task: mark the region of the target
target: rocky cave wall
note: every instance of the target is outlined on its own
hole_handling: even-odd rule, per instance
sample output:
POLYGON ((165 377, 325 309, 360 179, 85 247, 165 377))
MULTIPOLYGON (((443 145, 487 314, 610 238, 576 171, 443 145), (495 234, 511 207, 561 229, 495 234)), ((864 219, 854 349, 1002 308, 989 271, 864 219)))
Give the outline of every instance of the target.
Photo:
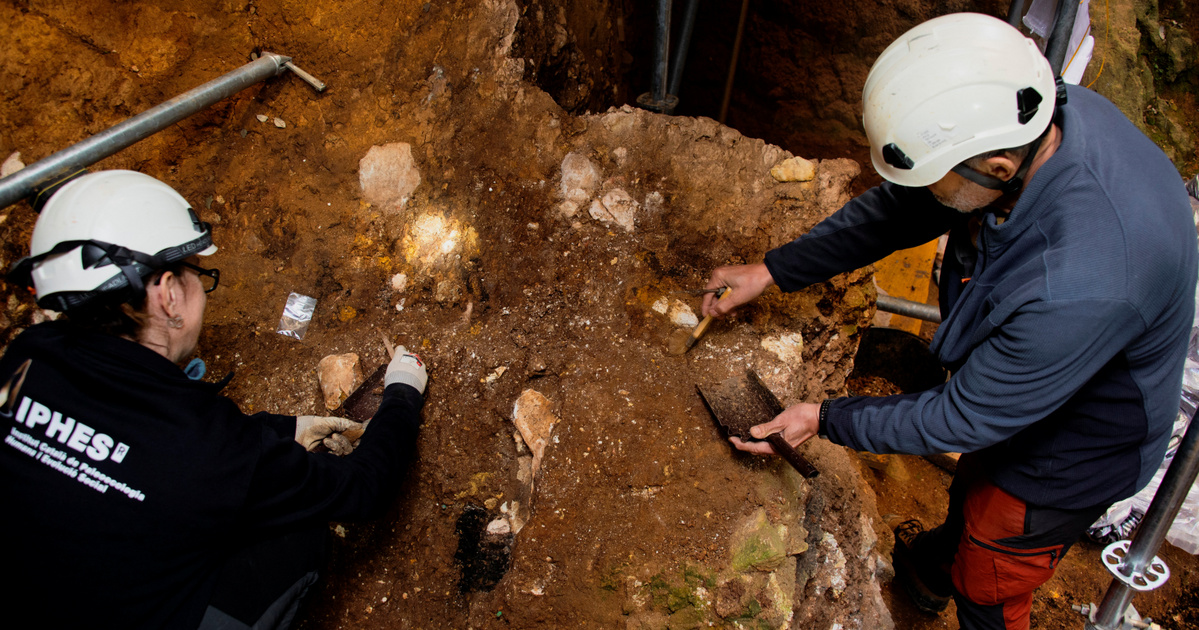
MULTIPOLYGON (((1000 1, 933 0, 887 3, 854 0, 832 4, 788 0, 750 5, 726 122, 751 137, 763 138, 797 154, 851 158, 868 165, 868 145, 861 127, 860 92, 873 60, 896 36, 922 21, 951 12, 974 11, 1006 18, 1009 3, 1000 1)), ((1193 42, 1199 34, 1199 17, 1180 0, 1114 0, 1092 3, 1090 13, 1096 45, 1094 57, 1082 82, 1111 100, 1167 152, 1185 177, 1199 169, 1196 147, 1196 101, 1199 53, 1193 42)), ((692 47, 685 65, 677 115, 718 117, 723 96, 741 2, 737 0, 704 2, 697 18, 692 47)), ((654 17, 652 7, 630 7, 627 21, 642 34, 624 42, 633 59, 626 75, 630 96, 649 90, 654 17)), ((880 181, 868 168, 854 188, 859 191, 880 181)), ((676 2, 674 7, 677 40, 683 2, 676 2)))

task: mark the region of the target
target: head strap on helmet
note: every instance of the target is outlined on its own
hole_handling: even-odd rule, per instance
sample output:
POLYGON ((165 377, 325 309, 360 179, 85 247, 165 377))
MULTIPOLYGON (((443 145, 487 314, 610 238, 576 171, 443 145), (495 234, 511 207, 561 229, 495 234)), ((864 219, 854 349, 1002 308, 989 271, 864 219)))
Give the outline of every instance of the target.
MULTIPOLYGON (((1043 143, 1053 125, 1052 119, 1050 123, 1034 141, 1028 154, 1023 159, 1022 163, 1013 177, 1005 181, 974 170, 963 162, 952 167, 951 171, 985 188, 1001 191, 1005 195, 1017 194, 1023 189, 1025 177, 1032 164, 1033 159, 1043 143)), ((1025 123, 1035 115, 1042 100, 1040 94, 1030 86, 1019 91, 1017 96, 1021 124, 1025 123)), ((1058 76, 1055 80, 1055 106, 1059 108, 1068 101, 1064 83, 1058 76)))
POLYGON ((976 184, 988 189, 1000 191, 1005 195, 1017 194, 1023 189, 1025 176, 1030 168, 1034 157, 1048 134, 1049 127, 1035 140, 1029 152, 1023 159, 1014 176, 1005 181, 977 171, 962 162, 952 167, 951 171, 976 184))
POLYGON ((111 293, 128 289, 127 296, 139 297, 145 294, 144 278, 211 246, 211 225, 200 221, 199 226, 203 231, 200 237, 177 247, 168 248, 152 256, 120 245, 94 240, 76 240, 60 242, 49 250, 38 255, 23 258, 14 264, 8 275, 9 281, 20 286, 32 286, 32 272, 36 264, 52 256, 64 254, 78 248, 83 249, 80 253, 86 268, 102 267, 113 263, 122 272, 90 291, 60 292, 41 297, 38 301, 39 306, 58 311, 66 311, 91 301, 100 294, 111 293))

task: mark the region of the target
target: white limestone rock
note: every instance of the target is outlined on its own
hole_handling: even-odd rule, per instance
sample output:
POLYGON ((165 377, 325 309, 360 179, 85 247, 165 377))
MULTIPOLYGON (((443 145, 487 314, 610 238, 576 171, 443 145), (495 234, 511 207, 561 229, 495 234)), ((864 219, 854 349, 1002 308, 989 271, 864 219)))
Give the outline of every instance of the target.
POLYGON ((539 468, 554 427, 559 421, 552 411, 552 404, 545 396, 533 389, 528 389, 523 391, 514 406, 513 421, 526 445, 532 454, 531 475, 535 476, 539 468))
POLYGON ((353 353, 330 355, 323 358, 319 363, 317 369, 318 380, 323 394, 326 408, 330 410, 337 409, 356 388, 363 383, 364 379, 359 356, 353 353))
POLYGON ((410 199, 413 192, 421 183, 420 172, 414 161, 410 144, 401 142, 371 147, 359 163, 359 183, 365 199, 386 212, 395 212, 403 209, 410 199))
POLYGON ((795 332, 763 338, 760 343, 762 348, 774 354, 785 364, 802 364, 803 339, 801 333, 795 332))
POLYGON ((669 315, 671 322, 678 326, 686 328, 693 328, 699 324, 698 318, 689 306, 681 301, 675 300, 671 305, 669 315))
POLYGON ((801 157, 792 157, 781 162, 773 167, 770 172, 772 176, 776 181, 783 182, 805 182, 814 179, 816 172, 815 164, 812 162, 801 157))
POLYGON ((592 198, 599 186, 602 175, 600 169, 588 158, 577 152, 570 152, 564 158, 561 165, 561 176, 560 191, 563 198, 568 202, 573 203, 575 210, 592 198))
POLYGON ((623 228, 628 232, 634 231, 637 211, 641 205, 623 189, 617 188, 610 191, 600 200, 594 200, 589 208, 589 213, 591 217, 605 224, 615 224, 623 228))
POLYGON ((7 177, 12 174, 17 172, 25 167, 25 166, 20 157, 20 151, 14 152, 8 156, 0 166, 0 177, 7 177))

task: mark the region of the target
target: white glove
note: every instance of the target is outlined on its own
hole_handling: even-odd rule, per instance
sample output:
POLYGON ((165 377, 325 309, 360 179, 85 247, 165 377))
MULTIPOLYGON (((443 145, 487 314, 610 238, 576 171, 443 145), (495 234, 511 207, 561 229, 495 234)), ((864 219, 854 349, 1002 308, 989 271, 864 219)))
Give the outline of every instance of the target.
POLYGON ((398 346, 392 359, 387 368, 384 379, 384 387, 397 383, 410 385, 423 395, 428 379, 427 373, 424 363, 417 354, 409 353, 404 346, 398 346))
POLYGON ((338 456, 346 456, 353 452, 354 446, 344 433, 333 433, 326 437, 322 442, 329 451, 338 456))
POLYGON ((318 445, 324 443, 329 450, 342 455, 347 441, 343 440, 330 439, 335 435, 351 429, 362 429, 362 425, 357 422, 343 418, 306 415, 307 416, 297 416, 295 436, 296 441, 308 451, 314 451, 318 445))

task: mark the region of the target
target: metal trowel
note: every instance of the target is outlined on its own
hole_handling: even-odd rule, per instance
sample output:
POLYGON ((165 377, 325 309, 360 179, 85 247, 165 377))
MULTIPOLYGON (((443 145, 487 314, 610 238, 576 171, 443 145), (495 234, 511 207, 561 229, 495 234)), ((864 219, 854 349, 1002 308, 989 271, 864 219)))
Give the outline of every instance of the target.
MULTIPOLYGON (((378 367, 364 382, 349 395, 340 407, 340 416, 357 422, 364 423, 369 422, 382 402, 383 384, 388 363, 385 362, 378 367)), ((353 442, 360 438, 364 432, 365 428, 348 430, 342 433, 349 441, 353 442)), ((383 339, 389 358, 394 357, 395 349, 388 337, 384 334, 383 339)))
MULTIPOLYGON (((734 376, 714 386, 705 388, 697 385, 697 390, 716 422, 727 431, 730 436, 735 436, 745 441, 758 441, 750 433, 750 427, 770 421, 784 410, 784 406, 751 368, 743 377, 734 376)), ((819 475, 818 470, 792 447, 784 438, 780 430, 768 436, 765 440, 803 476, 810 479, 819 475)))

